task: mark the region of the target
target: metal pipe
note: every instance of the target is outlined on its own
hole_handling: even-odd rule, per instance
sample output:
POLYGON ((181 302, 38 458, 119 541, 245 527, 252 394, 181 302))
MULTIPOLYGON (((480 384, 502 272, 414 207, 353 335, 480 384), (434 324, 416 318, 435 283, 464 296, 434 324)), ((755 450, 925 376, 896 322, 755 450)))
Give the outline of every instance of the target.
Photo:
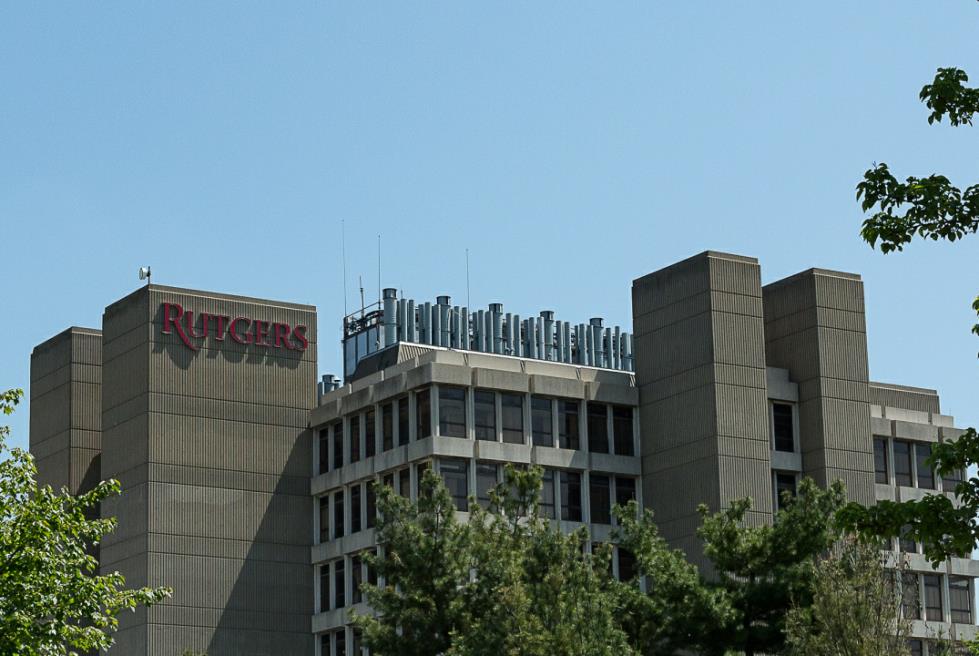
POLYGON ((592 340, 592 365, 598 367, 602 367, 603 355, 604 355, 601 343, 602 339, 602 318, 596 317, 590 320, 590 325, 592 340))
POLYGON ((491 331, 492 339, 491 352, 498 354, 503 354, 503 338, 502 333, 503 307, 503 303, 490 303, 489 308, 491 316, 491 331))
POLYGON ((407 341, 415 343, 417 342, 416 331, 416 320, 415 303, 413 299, 407 301, 407 324, 406 328, 407 336, 407 341))
POLYGON ((383 291, 383 316, 382 318, 383 330, 382 346, 388 346, 393 345, 396 341, 397 317, 396 319, 397 290, 393 288, 385 288, 383 291))
POLYGON ((461 308, 459 319, 459 338, 460 348, 463 350, 470 350, 469 331, 469 318, 468 307, 465 306, 461 308))
POLYGON ((554 334, 553 329, 554 315, 554 311, 541 311, 540 316, 540 320, 542 324, 541 341, 543 347, 541 350, 541 357, 545 360, 553 360, 553 344, 554 334))
POLYGON ((513 350, 512 355, 522 358, 523 352, 521 322, 519 314, 514 314, 512 318, 513 331, 512 332, 512 348, 513 350))
POLYGON ((487 310, 484 314, 483 346, 483 351, 487 353, 493 353, 493 313, 491 310, 487 310))
POLYGON ((513 317, 512 313, 505 313, 505 323, 503 329, 504 348, 503 350, 504 354, 510 355, 514 355, 513 340, 513 317))
POLYGON ((559 362, 564 362, 565 353, 563 335, 563 328, 566 323, 560 320, 556 320, 554 325, 556 336, 556 360, 559 362))

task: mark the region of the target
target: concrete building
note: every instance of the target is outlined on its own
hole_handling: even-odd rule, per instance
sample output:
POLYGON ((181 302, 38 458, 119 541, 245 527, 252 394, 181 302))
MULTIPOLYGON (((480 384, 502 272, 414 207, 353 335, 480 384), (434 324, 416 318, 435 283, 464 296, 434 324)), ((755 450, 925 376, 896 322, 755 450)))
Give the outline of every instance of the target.
MULTIPOLYGON (((497 304, 473 312, 440 296, 434 304, 397 298, 392 288, 377 305, 344 318, 343 385, 331 375, 316 383, 316 309, 306 306, 150 285, 107 307, 101 331, 73 328, 36 347, 32 359, 31 448, 37 457, 42 481, 82 490, 101 478, 119 478, 125 491, 101 510, 119 518, 119 529, 100 549, 103 569, 123 571, 131 584, 172 585, 175 598, 123 620, 117 653, 175 655, 188 648, 224 654, 352 655, 360 647, 349 625, 350 611, 364 608, 358 585, 370 576, 360 555, 375 547, 373 481, 415 497, 420 473, 430 467, 441 474, 462 512, 469 496, 484 504, 505 463, 537 464, 544 468, 543 510, 566 531, 586 523, 599 542, 611 534, 611 505, 633 499, 655 511, 663 536, 701 563, 696 506, 702 502, 717 510, 743 495, 753 497, 752 524, 772 522, 781 490, 793 490, 801 476, 846 483, 850 497, 863 503, 948 492, 955 480, 941 480, 923 465, 932 444, 960 435, 933 391, 871 382, 868 371, 862 283, 854 274, 812 269, 763 287, 756 259, 708 251, 633 281, 633 332, 603 325, 601 318, 572 324, 547 311, 523 320, 497 304)), ((890 550, 913 565, 902 585, 918 591, 906 610, 915 621, 916 653, 927 653, 928 638, 974 636, 974 560, 952 559, 934 571, 912 543, 897 541, 890 550)), ((633 559, 623 551, 612 559, 615 575, 629 577, 633 559)))

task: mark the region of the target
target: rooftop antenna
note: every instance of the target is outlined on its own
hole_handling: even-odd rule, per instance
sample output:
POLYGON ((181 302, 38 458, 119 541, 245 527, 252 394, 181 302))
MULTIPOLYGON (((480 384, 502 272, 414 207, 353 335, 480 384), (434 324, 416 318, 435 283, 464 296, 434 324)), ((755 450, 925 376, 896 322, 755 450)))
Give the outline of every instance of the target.
POLYGON ((470 300, 470 295, 469 272, 469 250, 470 249, 466 248, 466 279, 467 307, 471 308, 472 306, 470 300))
POLYGON ((361 318, 365 317, 364 316, 364 289, 362 279, 362 275, 358 276, 359 281, 359 285, 361 301, 361 318))
POLYGON ((347 296, 347 274, 345 254, 345 224, 343 218, 341 221, 341 240, 342 256, 343 278, 344 313, 344 317, 348 315, 347 296))
POLYGON ((146 280, 148 286, 151 281, 151 266, 139 267, 138 274, 139 280, 146 280))

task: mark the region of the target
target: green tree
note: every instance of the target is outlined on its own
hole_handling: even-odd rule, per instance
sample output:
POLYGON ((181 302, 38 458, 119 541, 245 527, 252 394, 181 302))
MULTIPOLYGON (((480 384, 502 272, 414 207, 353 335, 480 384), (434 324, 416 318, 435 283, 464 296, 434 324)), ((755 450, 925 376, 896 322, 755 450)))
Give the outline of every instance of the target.
POLYGON ((728 509, 712 514, 702 505, 700 510, 704 523, 697 533, 704 542, 704 553, 713 567, 712 585, 724 595, 732 611, 705 628, 702 654, 743 653, 747 656, 785 653, 785 618, 791 606, 809 606, 812 601, 811 565, 814 560, 832 546, 838 534, 834 527, 834 515, 844 504, 844 487, 838 480, 827 490, 820 489, 810 478, 800 483, 797 495, 777 514, 773 523, 756 526, 745 526, 745 516, 751 505, 750 499, 735 500, 728 509))
POLYGON ((381 516, 377 527, 381 556, 367 559, 376 567, 380 586, 364 585, 365 596, 378 615, 356 617, 354 621, 363 632, 365 645, 378 655, 448 654, 452 656, 542 656, 555 654, 608 656, 633 653, 616 621, 616 596, 612 594, 608 546, 587 553, 588 533, 582 530, 565 536, 539 513, 540 469, 522 470, 506 467, 505 482, 492 491, 489 511, 482 509, 470 498, 471 509, 467 523, 456 522, 454 505, 440 479, 429 470, 421 480, 422 492, 416 504, 399 497, 390 489, 378 487, 378 506, 381 516))
MULTIPOLYGON (((48 486, 37 487, 36 468, 31 455, 20 449, 6 449, 9 427, 0 427, 0 654, 16 654, 22 656, 47 656, 108 649, 112 643, 111 633, 118 627, 117 615, 123 610, 158 602, 171 594, 168 588, 126 589, 123 576, 118 573, 97 575, 98 563, 88 550, 116 527, 115 519, 88 519, 87 514, 103 500, 119 491, 117 481, 102 482, 89 492, 74 497, 64 489, 58 494, 48 486)), ((9 416, 22 397, 22 390, 10 390, 0 394, 0 411, 9 416)))
MULTIPOLYGON (((916 238, 955 241, 979 231, 979 185, 973 185, 963 190, 953 186, 945 176, 935 174, 922 178, 909 176, 903 184, 892 175, 887 165, 882 163, 868 170, 857 187, 857 195, 865 212, 873 210, 873 214, 864 221, 861 236, 873 247, 879 245, 883 253, 899 251, 916 238)), ((956 504, 944 495, 932 494, 921 499, 901 502, 883 501, 868 509, 852 503, 840 513, 840 522, 849 530, 858 531, 872 539, 898 536, 904 531, 907 537, 923 543, 926 556, 936 564, 949 557, 970 553, 979 543, 979 479, 972 478, 957 484, 955 490, 956 504)), ((919 97, 931 111, 928 123, 942 122, 946 117, 952 126, 970 125, 979 108, 979 89, 967 87, 968 77, 964 71, 954 68, 940 68, 932 83, 922 87, 919 97)), ((929 462, 943 477, 979 463, 979 436, 975 428, 968 428, 956 440, 936 445, 929 462)), ((978 295, 971 306, 979 314, 978 295)), ((979 336, 978 321, 971 330, 979 336)))
POLYGON ((876 545, 858 541, 851 537, 838 542, 828 554, 807 566, 812 582, 812 604, 807 606, 796 603, 788 614, 786 624, 788 651, 793 656, 907 656, 911 622, 901 617, 901 599, 894 583, 906 566, 899 563, 897 567, 891 567, 876 545))
POLYGON ((696 566, 688 562, 683 551, 670 549, 659 533, 652 512, 647 510, 640 514, 635 501, 626 506, 615 508, 615 515, 619 525, 614 534, 619 547, 635 555, 637 576, 632 580, 616 584, 621 609, 621 622, 636 652, 645 656, 667 656, 687 650, 702 651, 709 648, 709 628, 718 624, 729 625, 734 621, 734 611, 725 593, 704 583, 696 566), (639 585, 641 579, 645 589, 639 585))

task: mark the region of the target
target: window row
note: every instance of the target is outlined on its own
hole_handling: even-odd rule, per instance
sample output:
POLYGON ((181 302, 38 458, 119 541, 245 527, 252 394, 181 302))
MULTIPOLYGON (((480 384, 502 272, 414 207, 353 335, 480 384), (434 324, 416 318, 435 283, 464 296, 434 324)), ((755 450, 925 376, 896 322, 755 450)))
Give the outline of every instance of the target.
MULTIPOLYGON (((540 504, 541 515, 546 518, 580 522, 585 521, 598 524, 611 524, 613 505, 624 505, 637 498, 637 479, 631 476, 548 469, 543 470, 540 504), (583 511, 587 505, 587 518, 583 511)), ((320 544, 375 526, 377 510, 372 478, 330 492, 319 497, 318 533, 320 544)), ((490 491, 503 482, 504 468, 498 463, 448 458, 439 458, 437 468, 458 510, 467 512, 471 495, 482 508, 489 508, 490 491)), ((379 480, 406 498, 417 497, 423 472, 432 465, 426 461, 414 465, 414 481, 410 466, 384 473, 379 480)))
POLYGON ((350 652, 347 651, 347 631, 344 627, 333 631, 325 633, 320 635, 320 647, 319 656, 349 656, 361 656, 367 653, 367 650, 361 646, 361 635, 359 631, 355 629, 351 630, 352 639, 350 652))
POLYGON ((972 624, 973 620, 973 598, 971 578, 968 577, 928 573, 922 574, 915 572, 902 572, 900 576, 902 609, 904 617, 908 619, 972 624), (948 619, 946 617, 946 584, 947 592, 948 619))
POLYGON ((375 570, 366 563, 360 554, 350 556, 319 565, 318 606, 318 612, 323 612, 361 603, 365 600, 361 588, 365 581, 372 585, 377 585, 377 578, 375 570))
POLYGON ((956 485, 963 480, 962 471, 957 471, 943 477, 937 477, 934 471, 926 462, 932 452, 932 443, 914 442, 877 436, 873 438, 875 477, 876 483, 908 487, 916 487, 921 489, 938 490, 940 485, 942 490, 949 492, 954 491, 956 485))
POLYGON ((394 448, 408 444, 413 439, 424 439, 437 431, 440 436, 469 438, 469 407, 472 403, 471 426, 474 439, 519 444, 578 449, 585 443, 590 452, 631 456, 636 454, 636 437, 633 407, 488 390, 439 385, 435 395, 432 388, 424 388, 408 396, 399 398, 338 421, 319 431, 318 448, 318 474, 326 472, 394 448))

